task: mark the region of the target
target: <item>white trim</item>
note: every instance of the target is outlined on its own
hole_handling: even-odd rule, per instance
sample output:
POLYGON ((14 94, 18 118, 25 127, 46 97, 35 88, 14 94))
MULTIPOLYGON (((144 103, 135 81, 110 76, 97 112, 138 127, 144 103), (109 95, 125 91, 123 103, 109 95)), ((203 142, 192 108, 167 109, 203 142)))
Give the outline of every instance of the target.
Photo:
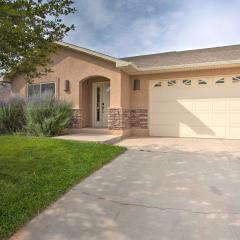
POLYGON ((198 63, 190 64, 174 65, 170 66, 152 67, 145 68, 136 66, 135 64, 131 63, 127 65, 123 66, 119 66, 119 70, 120 69, 126 72, 131 75, 137 75, 141 74, 142 75, 151 74, 164 73, 177 72, 186 71, 201 70, 214 69, 225 68, 229 68, 240 67, 240 60, 234 60, 230 61, 222 61, 214 62, 198 63))

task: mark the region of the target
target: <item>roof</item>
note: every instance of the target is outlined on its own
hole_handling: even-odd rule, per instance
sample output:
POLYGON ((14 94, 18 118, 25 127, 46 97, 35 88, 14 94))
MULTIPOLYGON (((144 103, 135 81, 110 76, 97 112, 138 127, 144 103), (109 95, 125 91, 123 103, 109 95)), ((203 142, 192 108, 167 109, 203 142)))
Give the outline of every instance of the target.
POLYGON ((63 47, 68 48, 84 53, 88 55, 94 56, 101 59, 111 62, 116 63, 116 65, 124 65, 129 63, 125 61, 118 58, 113 57, 108 55, 85 48, 81 47, 71 44, 63 42, 56 42, 58 45, 63 47))
POLYGON ((225 46, 221 47, 210 48, 191 50, 183 51, 165 52, 156 54, 144 55, 122 58, 117 58, 88 49, 77 46, 72 44, 61 42, 57 42, 58 45, 78 51, 116 64, 116 67, 132 75, 145 74, 159 73, 164 72, 172 72, 192 70, 235 67, 240 67, 240 45, 225 46))
POLYGON ((234 45, 230 46, 200 49, 183 51, 165 52, 156 54, 137 56, 122 58, 122 60, 127 61, 134 63, 137 67, 144 68, 171 66, 202 63, 219 62, 235 60, 240 60, 240 45, 234 45))

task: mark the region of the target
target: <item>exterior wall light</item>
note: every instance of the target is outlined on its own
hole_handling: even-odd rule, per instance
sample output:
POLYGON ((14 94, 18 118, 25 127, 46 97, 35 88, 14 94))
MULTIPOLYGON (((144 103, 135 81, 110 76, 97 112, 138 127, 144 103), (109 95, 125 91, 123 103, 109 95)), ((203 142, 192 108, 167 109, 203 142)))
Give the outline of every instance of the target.
POLYGON ((133 82, 133 89, 134 91, 139 90, 140 90, 140 80, 138 79, 134 79, 133 82))
POLYGON ((69 92, 70 90, 70 81, 69 80, 65 80, 64 85, 64 90, 65 92, 69 92))

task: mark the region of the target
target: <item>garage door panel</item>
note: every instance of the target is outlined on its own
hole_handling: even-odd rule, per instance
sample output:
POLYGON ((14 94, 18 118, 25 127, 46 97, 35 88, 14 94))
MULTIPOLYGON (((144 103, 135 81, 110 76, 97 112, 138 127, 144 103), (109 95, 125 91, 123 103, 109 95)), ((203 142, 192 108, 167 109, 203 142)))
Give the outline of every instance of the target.
POLYGON ((229 138, 234 139, 239 139, 240 133, 240 127, 229 127, 229 136, 228 134, 229 138))
POLYGON ((180 137, 196 137, 207 138, 205 137, 211 138, 215 136, 214 132, 207 127, 205 126, 196 126, 192 127, 188 125, 182 123, 180 126, 179 131, 180 137))
POLYGON ((154 131, 150 131, 150 135, 152 136, 179 137, 191 137, 210 138, 214 138, 218 137, 223 138, 226 134, 226 129, 222 127, 215 127, 213 131, 201 126, 190 126, 185 124, 179 123, 179 126, 173 125, 157 124, 153 125, 154 131))
POLYGON ((178 132, 179 132, 178 128, 175 127, 177 126, 169 125, 153 124, 152 125, 152 129, 154 129, 154 132, 153 130, 152 132, 150 128, 150 134, 152 136, 165 136, 174 137, 178 137, 178 132))
POLYGON ((228 101, 229 111, 232 112, 240 112, 240 103, 239 105, 240 101, 236 99, 231 99, 228 101))
POLYGON ((226 126, 228 123, 228 115, 227 115, 224 113, 213 113, 211 119, 212 117, 211 126, 215 127, 213 126, 226 126))
POLYGON ((203 113, 199 112, 194 114, 193 113, 189 113, 190 117, 188 121, 184 121, 190 125, 197 126, 205 125, 209 125, 211 122, 211 115, 208 113, 203 113), (193 124, 190 123, 193 122, 193 124))
POLYGON ((232 127, 240 127, 240 113, 230 113, 229 116, 229 126, 232 127))
POLYGON ((149 125, 150 135, 155 136, 186 137, 217 138, 240 138, 240 84, 234 84, 230 81, 223 85, 217 85, 214 80, 209 80, 208 85, 200 86, 195 82, 194 86, 181 86, 181 81, 177 83, 175 87, 168 87, 165 83, 164 87, 154 88, 151 82, 149 95, 150 99, 149 116, 149 125))
POLYGON ((175 101, 176 102, 162 101, 154 101, 151 103, 150 112, 167 113, 172 113, 170 112, 179 113, 183 113, 187 111, 192 111, 194 110, 194 106, 193 103, 183 102, 180 103, 175 101))
POLYGON ((212 102, 212 112, 224 112, 224 114, 227 110, 227 106, 228 104, 227 99, 219 99, 217 100, 213 99, 212 102))
POLYGON ((204 101, 194 101, 193 99, 194 108, 195 106, 194 111, 197 112, 209 112, 211 108, 212 105, 210 101, 208 99, 204 101))
POLYGON ((206 138, 210 138, 208 137, 213 138, 225 138, 226 136, 227 131, 226 133, 226 128, 225 126, 221 126, 217 127, 219 126, 215 126, 211 128, 211 133, 209 137, 208 134, 204 137, 206 138))
POLYGON ((172 102, 162 101, 163 102, 159 101, 154 101, 153 100, 152 105, 150 109, 150 112, 156 112, 160 113, 171 112, 172 108, 175 113, 175 111, 177 112, 181 111, 181 108, 178 108, 176 104, 177 103, 172 102))
POLYGON ((150 125, 152 124, 156 124, 173 125, 177 125, 181 123, 185 123, 190 126, 201 126, 205 127, 205 125, 209 125, 209 124, 211 120, 211 116, 208 114, 201 113, 194 115, 191 113, 171 113, 167 112, 160 115, 159 116, 158 112, 152 112, 154 113, 150 113, 151 117, 149 121, 150 125))

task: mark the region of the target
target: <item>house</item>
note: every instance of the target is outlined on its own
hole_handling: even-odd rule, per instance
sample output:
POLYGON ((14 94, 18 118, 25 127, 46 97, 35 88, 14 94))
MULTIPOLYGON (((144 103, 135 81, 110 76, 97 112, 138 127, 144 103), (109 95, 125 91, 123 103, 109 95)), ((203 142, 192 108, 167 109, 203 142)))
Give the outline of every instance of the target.
POLYGON ((53 56, 52 72, 41 78, 34 79, 33 84, 27 84, 22 77, 17 77, 12 83, 12 92, 24 96, 40 95, 47 91, 51 92, 58 98, 72 102, 74 110, 74 128, 106 128, 113 133, 125 136, 133 135, 150 136, 186 137, 207 138, 217 138, 240 139, 240 45, 174 52, 170 52, 119 59, 90 50, 66 43, 58 43, 60 47, 59 52, 53 56))
POLYGON ((0 77, 0 101, 8 99, 11 95, 11 86, 10 82, 4 80, 3 77, 0 77))

